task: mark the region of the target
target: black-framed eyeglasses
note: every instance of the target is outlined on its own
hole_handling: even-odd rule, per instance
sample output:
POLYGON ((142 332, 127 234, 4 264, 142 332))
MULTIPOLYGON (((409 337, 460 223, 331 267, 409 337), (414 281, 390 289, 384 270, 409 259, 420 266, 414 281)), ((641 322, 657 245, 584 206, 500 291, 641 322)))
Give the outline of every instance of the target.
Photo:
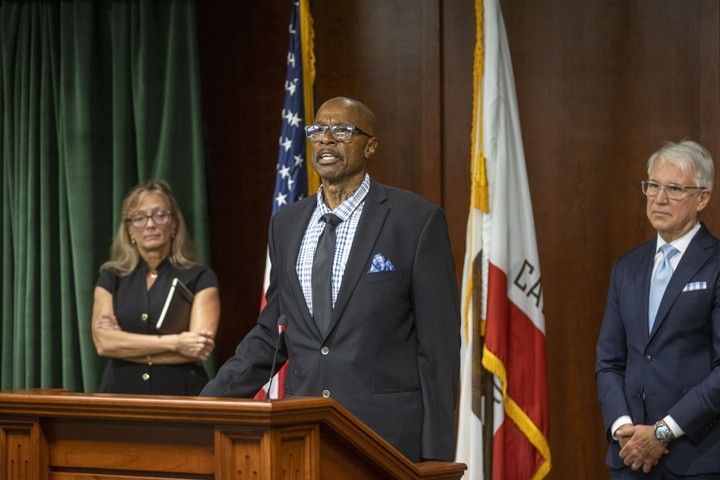
POLYGON ((147 223, 149 218, 152 218, 154 223, 159 226, 167 224, 172 216, 172 213, 169 211, 156 211, 150 215, 142 214, 138 214, 127 217, 126 220, 130 222, 134 227, 139 228, 145 227, 147 223))
POLYGON ((372 138, 374 136, 365 132, 355 125, 347 124, 338 124, 329 126, 325 125, 318 125, 314 124, 305 127, 305 130, 307 139, 313 142, 319 142, 324 137, 326 132, 329 130, 332 137, 335 140, 342 143, 346 143, 350 141, 354 133, 365 135, 372 138))
POLYGON ((707 187, 695 186, 690 186, 675 184, 671 184, 663 185, 657 182, 650 180, 641 181, 642 190, 645 195, 649 197, 656 196, 663 188, 668 198, 676 200, 679 200, 683 198, 689 190, 703 190, 707 187))

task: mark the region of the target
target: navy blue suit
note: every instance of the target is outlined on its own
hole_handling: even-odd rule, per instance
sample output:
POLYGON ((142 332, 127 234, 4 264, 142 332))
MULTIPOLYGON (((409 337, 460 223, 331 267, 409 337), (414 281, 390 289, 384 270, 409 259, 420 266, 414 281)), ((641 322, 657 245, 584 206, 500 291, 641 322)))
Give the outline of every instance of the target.
POLYGON ((663 296, 652 331, 648 332, 648 298, 656 244, 656 238, 619 257, 613 269, 605 314, 597 346, 596 375, 604 423, 610 446, 606 461, 610 468, 617 470, 624 467, 619 451, 619 444, 611 438, 610 425, 622 415, 629 415, 635 424, 652 424, 670 414, 686 434, 670 442, 669 453, 662 457, 660 466, 679 476, 720 473, 720 372, 720 242, 702 224, 677 266, 663 296))
POLYGON ((272 218, 269 237, 269 253, 272 265, 266 305, 255 327, 239 345, 235 354, 204 389, 202 395, 217 396, 252 397, 268 379, 277 337, 276 322, 281 314, 287 315, 288 323, 279 354, 279 364, 290 360, 285 382, 285 396, 331 396, 411 460, 434 459, 452 461, 455 449, 455 409, 459 368, 460 330, 459 296, 445 218, 441 209, 417 195, 371 181, 331 319, 330 330, 326 336, 320 332, 309 312, 296 271, 296 263, 303 236, 317 200, 313 196, 285 207, 272 218), (371 261, 380 252, 395 266, 395 270, 370 273, 371 261))

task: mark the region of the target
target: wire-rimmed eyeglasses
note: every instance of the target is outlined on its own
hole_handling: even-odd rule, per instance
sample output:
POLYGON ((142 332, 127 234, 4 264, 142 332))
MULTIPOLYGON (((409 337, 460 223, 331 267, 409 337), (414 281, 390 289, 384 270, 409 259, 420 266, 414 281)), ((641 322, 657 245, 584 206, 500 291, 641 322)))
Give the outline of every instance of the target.
POLYGON ((642 192, 647 196, 652 197, 658 195, 663 188, 668 198, 675 200, 679 200, 683 198, 689 190, 703 190, 707 187, 695 186, 690 186, 675 184, 671 184, 663 185, 657 182, 650 180, 641 181, 642 192))
POLYGON ((314 124, 305 127, 305 130, 307 139, 313 142, 319 142, 324 137, 325 133, 329 130, 332 137, 335 140, 342 143, 346 143, 351 140, 353 133, 357 132, 358 133, 370 137, 374 137, 354 125, 348 124, 338 124, 329 126, 325 125, 318 125, 314 124))
POLYGON ((142 214, 144 213, 129 216, 126 220, 130 222, 134 227, 139 228, 144 227, 147 223, 149 218, 152 218, 154 223, 159 226, 167 224, 173 214, 169 211, 156 211, 150 215, 142 214))

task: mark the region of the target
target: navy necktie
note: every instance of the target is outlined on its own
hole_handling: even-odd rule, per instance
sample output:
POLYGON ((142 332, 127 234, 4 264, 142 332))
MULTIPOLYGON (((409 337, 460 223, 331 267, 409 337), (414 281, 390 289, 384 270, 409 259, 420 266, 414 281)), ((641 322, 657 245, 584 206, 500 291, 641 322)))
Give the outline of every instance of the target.
POLYGON ((332 299, 332 273, 336 241, 335 227, 343 220, 331 213, 327 213, 321 217, 326 223, 324 230, 319 238, 313 262, 311 279, 313 316, 318 327, 322 333, 326 334, 329 327, 333 308, 332 299))
POLYGON ((666 244, 661 247, 663 258, 657 268, 652 278, 650 287, 648 317, 648 327, 651 332, 660 303, 673 272, 672 266, 670 262, 671 258, 679 251, 670 244, 666 244))

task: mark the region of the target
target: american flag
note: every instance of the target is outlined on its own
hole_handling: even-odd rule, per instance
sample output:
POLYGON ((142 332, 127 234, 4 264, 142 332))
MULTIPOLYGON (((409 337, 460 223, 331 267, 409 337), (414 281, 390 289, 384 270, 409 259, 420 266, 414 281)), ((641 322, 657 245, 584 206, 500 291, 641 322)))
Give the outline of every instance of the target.
MULTIPOLYGON (((277 172, 272 207, 273 215, 285 206, 303 198, 308 195, 307 166, 306 159, 305 112, 303 66, 302 55, 303 50, 300 28, 300 2, 293 2, 289 32, 290 36, 284 90, 281 133, 279 139, 279 150, 276 168, 277 172)), ((270 398, 281 398, 283 394, 284 379, 287 363, 278 373, 273 381, 270 398)), ((261 310, 266 305, 265 294, 269 281, 270 266, 269 257, 266 256, 266 264, 263 293, 261 303, 261 310)), ((255 397, 262 399, 267 397, 268 384, 255 397)), ((308 109, 312 112, 314 106, 310 105, 308 109)))
POLYGON ((305 158, 306 146, 306 141, 304 129, 305 108, 303 94, 303 77, 302 44, 300 34, 300 21, 299 2, 294 2, 289 29, 290 36, 289 47, 287 55, 287 70, 284 88, 284 102, 282 112, 282 126, 279 141, 279 148, 276 180, 273 201, 273 215, 284 206, 307 196, 307 175, 305 158))

